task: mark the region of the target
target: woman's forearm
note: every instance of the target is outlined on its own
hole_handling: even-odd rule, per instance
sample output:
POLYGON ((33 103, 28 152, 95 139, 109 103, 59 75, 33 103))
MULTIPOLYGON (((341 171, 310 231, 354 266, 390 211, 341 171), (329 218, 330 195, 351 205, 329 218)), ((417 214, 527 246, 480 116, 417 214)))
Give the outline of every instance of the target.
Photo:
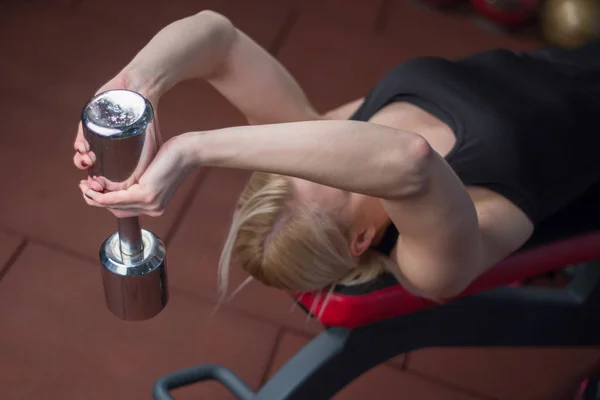
POLYGON ((155 35, 150 41, 132 60, 124 69, 130 79, 135 80, 138 87, 143 87, 157 98, 182 81, 198 78, 207 78, 216 72, 227 57, 230 48, 236 33, 234 27, 228 19, 212 11, 203 11, 192 16, 179 20, 168 25, 155 35))
POLYGON ((402 197, 418 191, 425 182, 425 165, 432 151, 427 142, 419 135, 365 122, 351 121, 309 121, 280 124, 236 127, 204 132, 193 132, 182 135, 175 140, 186 161, 196 166, 207 166, 242 169, 274 173, 303 179, 353 192, 389 199, 402 197))

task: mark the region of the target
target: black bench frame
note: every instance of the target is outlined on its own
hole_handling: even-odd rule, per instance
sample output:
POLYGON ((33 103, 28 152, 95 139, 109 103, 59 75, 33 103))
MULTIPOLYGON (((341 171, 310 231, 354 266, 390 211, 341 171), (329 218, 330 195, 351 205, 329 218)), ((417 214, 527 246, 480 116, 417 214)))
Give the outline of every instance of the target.
MULTIPOLYGON (((568 287, 561 289, 528 286, 520 287, 500 287, 417 312, 354 329, 328 327, 295 355, 256 392, 225 367, 218 365, 202 365, 175 372, 158 379, 154 387, 154 400, 173 400, 170 390, 207 380, 217 380, 228 388, 239 400, 314 400, 329 399, 355 379, 372 368, 398 355, 422 348, 443 347, 567 347, 600 345, 600 260, 573 267, 576 271, 568 287)), ((585 395, 586 399, 596 399, 597 382, 592 380, 585 395)))

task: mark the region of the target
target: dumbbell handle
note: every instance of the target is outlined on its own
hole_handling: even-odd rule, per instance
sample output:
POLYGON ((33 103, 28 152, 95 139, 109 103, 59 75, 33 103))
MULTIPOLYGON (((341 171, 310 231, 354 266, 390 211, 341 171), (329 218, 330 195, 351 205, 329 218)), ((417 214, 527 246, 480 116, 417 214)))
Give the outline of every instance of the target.
POLYGON ((120 248, 123 259, 129 258, 134 259, 138 258, 137 256, 143 254, 143 247, 141 229, 141 225, 139 217, 131 217, 127 218, 117 218, 117 225, 120 241, 120 248))

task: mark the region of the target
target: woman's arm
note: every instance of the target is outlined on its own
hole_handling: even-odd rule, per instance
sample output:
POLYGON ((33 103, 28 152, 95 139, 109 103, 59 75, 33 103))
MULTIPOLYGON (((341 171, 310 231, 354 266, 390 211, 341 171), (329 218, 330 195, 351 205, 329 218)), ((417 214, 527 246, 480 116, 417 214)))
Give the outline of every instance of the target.
POLYGON ((404 279, 417 289, 437 298, 453 296, 459 292, 488 266, 481 265, 490 259, 484 254, 476 209, 466 189, 445 160, 429 146, 425 139, 416 134, 375 124, 355 121, 315 121, 254 127, 238 127, 202 133, 185 134, 180 139, 181 153, 186 154, 194 165, 234 168, 268 172, 301 178, 328 186, 381 198, 391 218, 401 233, 396 253, 396 259, 404 279))
POLYGON ((195 167, 204 166, 232 168, 275 173, 295 177, 352 192, 357 192, 380 198, 392 199, 402 197, 419 191, 424 181, 423 163, 428 159, 429 146, 420 135, 370 123, 355 121, 307 121, 301 122, 268 125, 235 127, 205 132, 193 132, 180 135, 176 143, 185 159, 195 167))
POLYGON ((134 58, 124 69, 125 74, 146 92, 157 98, 179 83, 191 79, 204 79, 212 85, 254 124, 286 122, 318 119, 320 117, 310 104, 300 86, 283 66, 265 50, 233 25, 226 17, 211 11, 203 11, 197 14, 177 21, 163 28, 134 58))

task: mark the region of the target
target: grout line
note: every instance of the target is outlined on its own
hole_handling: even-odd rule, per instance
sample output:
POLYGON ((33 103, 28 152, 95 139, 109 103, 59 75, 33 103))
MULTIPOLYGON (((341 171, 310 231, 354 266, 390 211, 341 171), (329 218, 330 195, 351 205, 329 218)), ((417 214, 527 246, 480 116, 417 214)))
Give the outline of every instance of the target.
POLYGON ((29 241, 25 238, 24 238, 17 247, 6 263, 3 268, 0 269, 0 281, 1 281, 3 277, 7 274, 10 269, 16 262, 16 261, 23 252, 25 248, 26 248, 29 241))
POLYGON ((427 382, 432 383, 451 390, 461 392, 470 396, 476 397, 480 400, 500 400, 489 396, 485 394, 476 392, 470 388, 457 385, 438 378, 434 377, 412 370, 407 369, 403 372, 423 380, 427 382))
POLYGON ((293 28, 298 20, 300 15, 300 11, 294 6, 284 21, 282 26, 269 47, 269 53, 274 57, 278 57, 293 28))
POLYGON ((382 4, 374 22, 373 29, 376 34, 383 34, 386 28, 389 21, 388 15, 391 10, 392 6, 392 0, 382 0, 382 4))
POLYGON ((284 327, 278 327, 277 336, 276 334, 275 342, 269 356, 269 359, 262 377, 260 381, 260 388, 268 381, 270 376, 271 370, 273 368, 275 359, 278 352, 280 348, 281 343, 283 339, 284 331, 284 327))
POLYGON ((176 232, 182 223, 184 219, 203 183, 208 176, 212 168, 203 167, 194 179, 194 182, 189 192, 186 196, 181 207, 177 212, 175 217, 164 238, 165 246, 168 246, 173 238, 176 232))
POLYGON ((28 234, 11 229, 9 232, 22 237, 27 241, 27 244, 34 244, 42 246, 54 251, 88 262, 98 262, 97 258, 89 256, 71 249, 63 247, 62 245, 52 242, 36 237, 29 236, 28 234))
MULTIPOLYGON (((71 249, 65 248, 58 244, 50 242, 45 241, 41 239, 34 238, 30 238, 29 242, 33 244, 38 244, 42 246, 46 247, 52 250, 81 260, 87 262, 95 263, 95 264, 99 262, 98 257, 93 257, 76 251, 71 249)), ((97 246, 100 247, 100 245, 97 246)))

